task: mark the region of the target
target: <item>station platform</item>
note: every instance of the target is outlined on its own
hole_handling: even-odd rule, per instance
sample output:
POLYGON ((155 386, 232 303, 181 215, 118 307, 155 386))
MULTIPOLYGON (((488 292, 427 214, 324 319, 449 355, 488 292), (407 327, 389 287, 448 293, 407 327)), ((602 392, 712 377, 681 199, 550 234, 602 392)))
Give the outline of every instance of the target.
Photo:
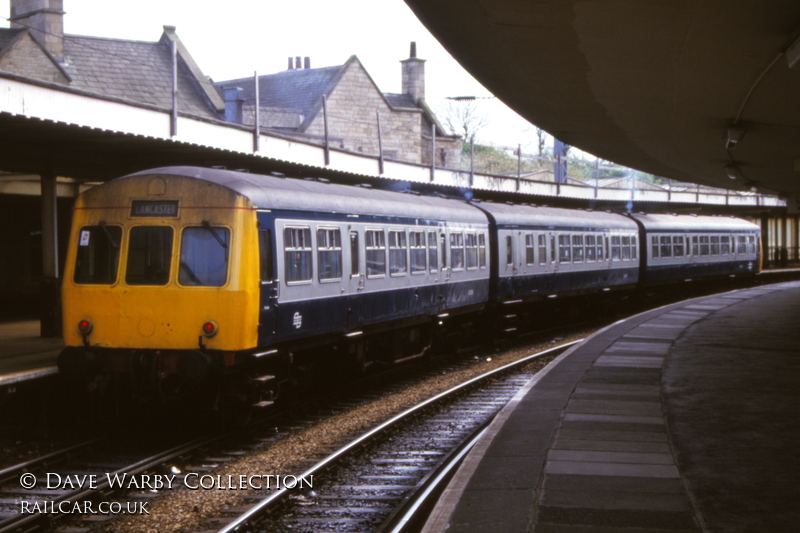
POLYGON ((492 423, 480 441, 473 447, 441 496, 424 527, 425 532, 649 533, 660 532, 796 532, 800 526, 800 333, 800 282, 789 282, 704 297, 653 310, 611 325, 562 355, 530 381, 492 423))
POLYGON ((63 338, 41 338, 40 333, 40 324, 38 320, 16 320, 14 321, 0 322, 0 387, 43 376, 57 373, 57 357, 63 346, 63 338))

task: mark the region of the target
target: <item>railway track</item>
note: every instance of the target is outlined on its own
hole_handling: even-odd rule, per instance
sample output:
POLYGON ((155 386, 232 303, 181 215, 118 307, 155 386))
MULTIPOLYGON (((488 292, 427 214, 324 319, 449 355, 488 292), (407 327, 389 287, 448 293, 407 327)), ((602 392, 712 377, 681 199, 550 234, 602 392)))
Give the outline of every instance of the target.
POLYGON ((302 531, 400 531, 415 521, 426 508, 426 503, 485 426, 538 370, 519 371, 534 360, 557 355, 579 340, 533 355, 480 376, 418 404, 357 438, 296 477, 297 479, 314 480, 313 490, 300 491, 285 487, 266 493, 257 493, 244 499, 254 505, 229 508, 210 524, 220 527, 220 533, 243 531, 297 532, 302 531))

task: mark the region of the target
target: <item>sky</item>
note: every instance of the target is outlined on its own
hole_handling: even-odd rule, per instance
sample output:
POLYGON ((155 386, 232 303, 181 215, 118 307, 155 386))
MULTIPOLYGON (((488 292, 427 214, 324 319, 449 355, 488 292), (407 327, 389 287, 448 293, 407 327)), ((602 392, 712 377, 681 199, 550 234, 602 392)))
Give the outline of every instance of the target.
MULTIPOLYGON (((490 117, 489 125, 477 134, 481 141, 506 146, 523 145, 524 151, 535 151, 536 137, 533 126, 496 99, 464 70, 444 49, 418 20, 402 0, 224 0, 139 0, 132 2, 105 0, 64 0, 64 31, 71 34, 150 41, 158 40, 165 24, 175 26, 177 33, 204 73, 217 81, 252 76, 254 71, 264 75, 287 69, 287 57, 310 56, 312 68, 341 65, 352 55, 357 55, 382 92, 400 93, 401 89, 401 69, 399 61, 408 57, 410 41, 416 41, 418 58, 426 59, 426 101, 435 111, 449 96, 481 96, 476 102, 490 117)), ((0 26, 8 26, 10 0, 0 0, 0 26)))

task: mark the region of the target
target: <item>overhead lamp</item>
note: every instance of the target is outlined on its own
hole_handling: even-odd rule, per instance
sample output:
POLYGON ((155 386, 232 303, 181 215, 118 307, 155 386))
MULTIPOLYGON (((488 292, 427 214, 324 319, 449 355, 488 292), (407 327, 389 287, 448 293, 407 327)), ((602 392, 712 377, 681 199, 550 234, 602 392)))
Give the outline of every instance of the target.
POLYGON ((738 143, 742 138, 745 132, 744 128, 740 126, 732 126, 727 127, 726 134, 726 149, 731 150, 735 148, 738 143))
POLYGON ((734 164, 733 165, 732 163, 725 166, 725 170, 728 177, 728 178, 732 179, 736 179, 739 175, 739 171, 738 167, 734 164))

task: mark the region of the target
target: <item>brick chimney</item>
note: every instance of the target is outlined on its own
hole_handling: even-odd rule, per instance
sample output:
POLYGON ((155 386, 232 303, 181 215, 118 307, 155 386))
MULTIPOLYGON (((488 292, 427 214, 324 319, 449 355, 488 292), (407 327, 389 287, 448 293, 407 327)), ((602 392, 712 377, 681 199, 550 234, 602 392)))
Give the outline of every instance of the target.
POLYGON ((416 49, 416 42, 411 42, 410 47, 410 57, 405 60, 401 60, 402 66, 402 93, 410 95, 415 101, 420 100, 424 100, 425 96, 424 66, 425 60, 417 58, 416 49))
POLYGON ((63 28, 63 0, 11 0, 11 7, 10 14, 11 28, 29 28, 32 34, 52 56, 59 60, 63 59, 64 53, 63 37, 64 33, 63 28))

